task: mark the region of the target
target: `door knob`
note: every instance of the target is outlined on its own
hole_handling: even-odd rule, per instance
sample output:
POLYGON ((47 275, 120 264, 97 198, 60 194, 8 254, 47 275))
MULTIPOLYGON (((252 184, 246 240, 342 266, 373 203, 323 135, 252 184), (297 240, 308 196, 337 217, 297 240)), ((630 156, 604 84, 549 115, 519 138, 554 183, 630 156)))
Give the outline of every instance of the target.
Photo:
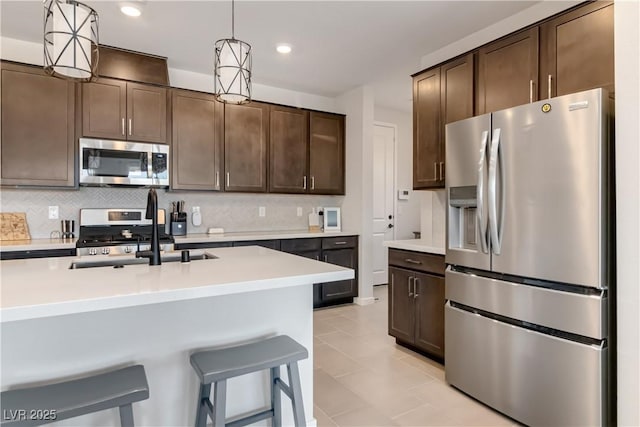
POLYGON ((393 228, 393 224, 388 224, 388 228, 393 228))

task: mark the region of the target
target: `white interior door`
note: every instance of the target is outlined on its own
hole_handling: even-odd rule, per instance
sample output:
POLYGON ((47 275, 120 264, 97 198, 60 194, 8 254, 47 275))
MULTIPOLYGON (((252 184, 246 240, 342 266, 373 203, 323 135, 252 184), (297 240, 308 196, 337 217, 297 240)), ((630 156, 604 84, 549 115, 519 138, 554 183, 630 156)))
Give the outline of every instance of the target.
POLYGON ((394 153, 396 127, 382 124, 374 124, 373 151, 373 241, 373 285, 386 284, 388 279, 388 255, 387 248, 383 246, 383 241, 393 240, 395 235, 394 228, 394 220, 395 166, 394 153))

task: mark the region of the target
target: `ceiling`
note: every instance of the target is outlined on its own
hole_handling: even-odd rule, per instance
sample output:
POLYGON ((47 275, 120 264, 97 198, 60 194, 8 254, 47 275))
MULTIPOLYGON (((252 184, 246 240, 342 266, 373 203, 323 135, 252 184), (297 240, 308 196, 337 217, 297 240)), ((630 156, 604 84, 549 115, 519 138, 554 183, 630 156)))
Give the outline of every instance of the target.
MULTIPOLYGON (((249 1, 237 0, 235 7, 235 37, 253 45, 253 79, 255 83, 326 96, 333 97, 365 84, 373 87, 376 104, 406 111, 411 111, 411 74, 419 70, 421 57, 537 3, 532 1, 249 1), (289 43, 293 48, 292 53, 285 57, 274 50, 278 42, 289 43)), ((119 10, 120 1, 82 1, 98 11, 100 43, 168 57, 169 67, 208 74, 212 72, 214 41, 231 36, 231 1, 143 1, 143 14, 137 18, 126 17, 119 10)), ((43 10, 42 1, 2 1, 0 7, 2 36, 41 43, 43 10)))

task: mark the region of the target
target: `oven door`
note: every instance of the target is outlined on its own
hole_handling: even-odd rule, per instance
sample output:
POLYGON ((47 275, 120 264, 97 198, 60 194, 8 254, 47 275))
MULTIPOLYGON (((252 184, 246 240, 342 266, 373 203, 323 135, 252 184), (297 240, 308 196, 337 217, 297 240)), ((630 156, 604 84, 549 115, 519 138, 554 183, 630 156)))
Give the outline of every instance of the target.
POLYGON ((79 151, 80 175, 79 180, 81 185, 119 185, 168 187, 168 146, 159 144, 139 143, 124 141, 102 140, 80 138, 79 151))

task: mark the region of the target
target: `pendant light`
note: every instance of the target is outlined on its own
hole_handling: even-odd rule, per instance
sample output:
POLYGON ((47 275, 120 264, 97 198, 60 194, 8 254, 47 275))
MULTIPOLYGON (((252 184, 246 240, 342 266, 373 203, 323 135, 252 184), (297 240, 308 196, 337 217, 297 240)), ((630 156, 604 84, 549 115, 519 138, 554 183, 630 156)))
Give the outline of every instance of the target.
POLYGON ((251 101, 251 47, 248 43, 235 39, 234 28, 234 0, 232 0, 232 37, 229 39, 220 39, 215 44, 214 67, 214 85, 215 95, 218 100, 225 103, 242 104, 247 103, 251 101))
POLYGON ((93 79, 96 75, 98 59, 98 15, 94 9, 74 0, 45 0, 44 9, 44 68, 47 73, 58 77, 81 81, 88 81, 93 79))

